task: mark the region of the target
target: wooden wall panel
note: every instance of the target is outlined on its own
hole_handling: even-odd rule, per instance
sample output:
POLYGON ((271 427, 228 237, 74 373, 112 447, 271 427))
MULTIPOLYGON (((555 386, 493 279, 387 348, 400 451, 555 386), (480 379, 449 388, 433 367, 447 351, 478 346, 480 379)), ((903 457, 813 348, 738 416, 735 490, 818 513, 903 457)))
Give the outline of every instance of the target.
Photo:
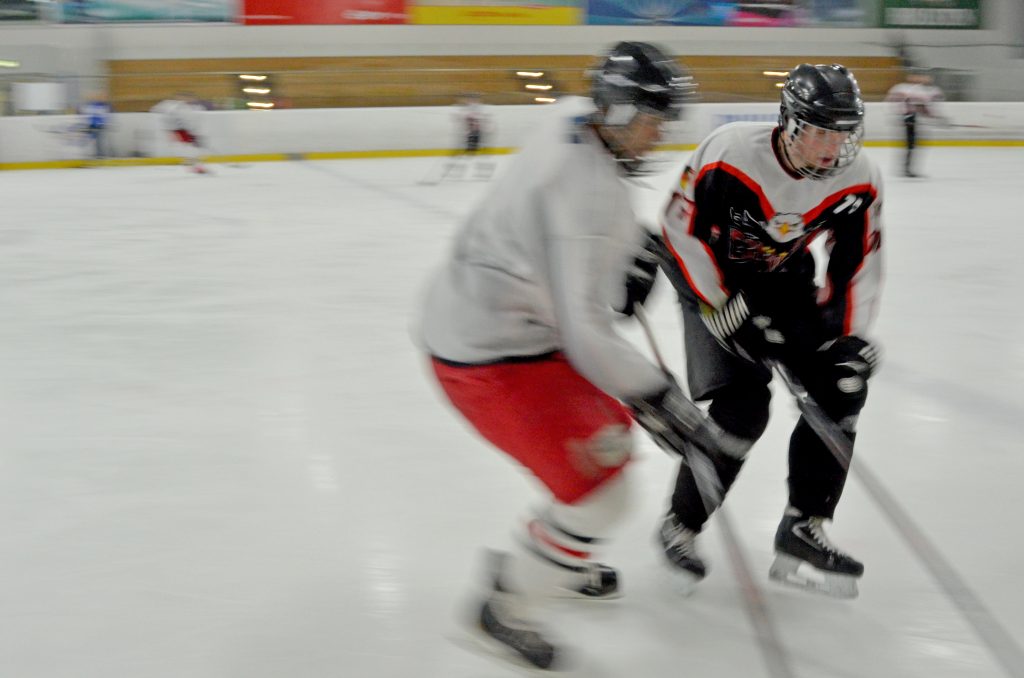
MULTIPOLYGON (((273 95, 281 104, 297 107, 356 107, 424 105, 450 105, 463 91, 479 92, 487 104, 529 103, 535 94, 522 89, 526 81, 515 76, 515 70, 543 70, 558 93, 586 93, 585 71, 596 61, 591 56, 553 55, 549 56, 465 56, 249 58, 109 61, 110 95, 116 111, 144 111, 177 92, 188 91, 219 104, 241 96, 238 73, 267 74, 273 95)), ((904 77, 898 58, 892 57, 853 57, 703 56, 680 57, 695 76, 704 102, 770 101, 778 98, 777 78, 762 75, 764 70, 787 71, 799 62, 822 63, 842 62, 855 72, 867 100, 881 100, 890 87, 904 77)))

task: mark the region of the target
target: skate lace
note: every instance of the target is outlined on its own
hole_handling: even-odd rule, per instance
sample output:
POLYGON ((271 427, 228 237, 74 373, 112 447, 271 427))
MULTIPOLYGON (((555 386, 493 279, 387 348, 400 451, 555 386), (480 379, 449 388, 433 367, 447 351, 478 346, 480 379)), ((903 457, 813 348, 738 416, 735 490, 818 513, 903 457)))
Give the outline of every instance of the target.
POLYGON ((810 517, 807 522, 807 531, 817 544, 818 544, 825 550, 839 556, 845 556, 847 555, 832 543, 824 531, 823 523, 823 519, 819 517, 810 517))

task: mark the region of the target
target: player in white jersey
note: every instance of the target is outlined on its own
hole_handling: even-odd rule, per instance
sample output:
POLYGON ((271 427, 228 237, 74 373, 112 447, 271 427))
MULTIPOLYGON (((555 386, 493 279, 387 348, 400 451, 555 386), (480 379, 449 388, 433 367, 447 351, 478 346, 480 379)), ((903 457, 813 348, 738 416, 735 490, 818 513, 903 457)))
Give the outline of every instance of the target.
POLYGON ((545 501, 516 526, 514 543, 508 553, 494 554, 484 594, 472 609, 471 627, 475 635, 508 657, 542 669, 558 669, 566 660, 536 622, 536 606, 546 595, 559 594, 596 600, 619 595, 618 572, 596 559, 602 541, 630 503, 624 468, 631 456, 631 414, 624 402, 642 412, 642 425, 686 436, 694 431, 673 381, 616 331, 615 324, 627 302, 624 283, 630 265, 647 236, 632 212, 624 178, 639 167, 667 125, 678 118, 692 82, 673 61, 652 45, 625 42, 616 46, 592 76, 592 99, 563 100, 552 109, 552 117, 516 155, 501 178, 466 219, 449 256, 428 285, 420 333, 434 373, 448 398, 480 435, 528 469, 542 485, 545 501))
MULTIPOLYGON (((864 106, 855 78, 844 67, 802 64, 790 72, 783 88, 779 124, 735 123, 716 129, 691 156, 664 211, 663 224, 667 252, 664 267, 680 296, 690 397, 710 401, 709 416, 721 428, 753 445, 768 424, 771 374, 767 361, 779 361, 792 371, 827 414, 851 437, 868 392, 866 382, 876 368, 877 350, 867 338, 879 301, 882 187, 879 169, 861 152, 864 106), (824 237, 824 287, 815 284, 815 261, 809 243, 824 237)), ((821 523, 832 518, 848 473, 802 417, 792 434, 789 451, 789 502, 775 539, 776 558, 771 578, 818 589, 839 597, 853 597, 864 566, 829 543, 821 523), (820 571, 805 577, 807 565, 820 571)), ((689 589, 706 574, 706 564, 695 549, 695 539, 711 513, 688 465, 682 465, 659 536, 668 562, 683 589, 689 589)), ((723 489, 727 491, 741 468, 745 453, 714 458, 723 489)))
POLYGON ((175 146, 183 151, 183 162, 192 173, 207 174, 208 170, 201 159, 203 147, 199 130, 198 116, 206 110, 193 95, 179 92, 175 97, 160 102, 150 110, 159 116, 161 129, 170 136, 175 146))
POLYGON ((944 120, 944 116, 938 114, 937 106, 944 98, 941 90, 934 85, 930 76, 922 73, 912 73, 907 75, 905 81, 895 85, 887 92, 886 100, 895 106, 897 114, 901 119, 904 126, 906 143, 903 167, 904 176, 911 177, 921 176, 914 169, 913 156, 918 140, 918 122, 921 117, 927 117, 938 120, 944 120))

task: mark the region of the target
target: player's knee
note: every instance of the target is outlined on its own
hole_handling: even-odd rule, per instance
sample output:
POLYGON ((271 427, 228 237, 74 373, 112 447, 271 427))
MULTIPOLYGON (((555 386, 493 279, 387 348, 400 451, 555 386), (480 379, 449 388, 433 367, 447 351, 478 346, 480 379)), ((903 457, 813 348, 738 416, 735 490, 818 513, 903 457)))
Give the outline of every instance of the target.
POLYGON ((709 415, 722 429, 736 437, 750 441, 751 445, 763 434, 768 425, 771 393, 766 384, 746 382, 738 382, 715 390, 709 411, 709 415))
MULTIPOLYGON (((808 392, 828 415, 834 420, 841 423, 845 421, 855 422, 856 418, 866 403, 868 392, 868 382, 860 375, 830 374, 824 376, 808 387, 808 392)), ((853 429, 852 423, 844 428, 853 429)))
POLYGON ((569 459, 576 471, 584 477, 594 479, 592 489, 604 481, 605 477, 624 466, 631 457, 633 449, 633 438, 628 422, 610 422, 601 427, 585 440, 573 440, 568 442, 569 459))

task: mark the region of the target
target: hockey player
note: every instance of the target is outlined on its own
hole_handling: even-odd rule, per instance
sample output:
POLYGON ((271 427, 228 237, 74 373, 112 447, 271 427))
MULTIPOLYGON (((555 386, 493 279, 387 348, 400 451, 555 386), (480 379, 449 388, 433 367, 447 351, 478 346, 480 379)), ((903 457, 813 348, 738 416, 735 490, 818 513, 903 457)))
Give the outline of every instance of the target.
POLYGON ((488 180, 495 169, 493 161, 480 155, 481 146, 491 127, 491 120, 484 107, 479 94, 469 93, 462 96, 453 110, 452 119, 458 134, 460 147, 445 162, 439 176, 433 180, 428 180, 423 183, 436 184, 448 178, 459 179, 466 175, 472 164, 474 179, 488 180))
MULTIPOLYGON (((879 301, 882 187, 879 169, 861 152, 864 108, 856 78, 843 66, 801 64, 790 72, 782 90, 779 124, 733 123, 714 130, 691 156, 663 214, 663 233, 670 252, 665 268, 680 297, 689 388, 693 400, 710 400, 709 418, 725 431, 746 441, 745 451, 762 435, 768 423, 771 373, 765 361, 779 361, 801 380, 813 398, 851 437, 867 395, 867 380, 876 370, 877 352, 867 336, 879 301), (823 289, 815 285, 815 260, 808 243, 821 236, 828 256, 823 289)), ((820 590, 838 597, 855 597, 863 565, 831 544, 822 524, 832 518, 848 474, 802 417, 792 434, 789 449, 789 502, 775 537, 776 559, 769 574, 773 579, 820 590)), ((683 464, 658 535, 666 557, 684 593, 705 576, 706 566, 694 543, 710 513, 689 465, 683 464)), ((745 452, 714 459, 725 492, 743 465, 745 452)))
POLYGON ((944 98, 941 90, 933 84, 931 76, 924 73, 909 73, 904 81, 895 85, 887 92, 886 101, 894 105, 904 127, 906 148, 903 165, 903 174, 907 177, 917 177, 921 176, 914 170, 913 155, 918 141, 917 124, 920 117, 927 117, 936 120, 945 121, 944 117, 937 112, 937 104, 944 98))
POLYGON ((80 114, 84 119, 82 125, 85 133, 93 144, 93 159, 100 159, 108 156, 106 140, 107 128, 111 113, 111 106, 103 95, 95 94, 80 107, 80 114))
POLYGON ((150 110, 159 115, 161 128, 171 136, 176 146, 184 150, 183 162, 192 173, 205 174, 210 172, 202 160, 203 148, 198 130, 198 115, 207 109, 192 95, 187 93, 178 93, 174 97, 160 102, 150 110))
POLYGON ((435 376, 451 403, 485 439, 530 471, 540 483, 545 502, 515 527, 513 545, 508 553, 493 554, 485 591, 472 609, 471 628, 475 637, 504 656, 541 669, 558 669, 566 661, 536 620, 538 603, 546 596, 560 594, 589 599, 615 598, 621 589, 617 571, 596 559, 602 542, 631 501, 624 469, 631 456, 631 414, 624 401, 644 412, 643 424, 668 434, 690 432, 675 383, 615 331, 616 309, 625 307, 624 277, 646 234, 636 223, 623 178, 641 165, 669 122, 676 120, 692 86, 676 63, 650 44, 627 42, 618 44, 592 76, 592 99, 565 100, 552 109, 552 118, 516 156, 507 171, 466 219, 450 255, 427 287, 420 332, 435 376))

